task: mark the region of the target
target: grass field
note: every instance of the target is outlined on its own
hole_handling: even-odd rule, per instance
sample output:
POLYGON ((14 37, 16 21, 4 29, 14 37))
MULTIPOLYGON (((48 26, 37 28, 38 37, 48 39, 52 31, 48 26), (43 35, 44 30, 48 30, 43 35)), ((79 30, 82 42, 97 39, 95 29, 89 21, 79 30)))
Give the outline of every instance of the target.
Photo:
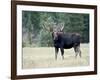
POLYGON ((50 67, 48 68, 53 67, 67 67, 71 66, 69 67, 81 66, 85 66, 89 65, 89 44, 81 44, 81 48, 82 56, 80 59, 79 54, 77 58, 75 58, 75 53, 73 48, 69 49, 65 49, 64 51, 65 51, 64 55, 65 59, 63 61, 61 55, 60 51, 58 54, 58 57, 56 61, 55 58, 55 51, 54 47, 45 47, 31 48, 27 47, 23 48, 23 57, 22 59, 23 63, 22 65, 23 69, 27 69, 38 68, 46 68, 50 67))

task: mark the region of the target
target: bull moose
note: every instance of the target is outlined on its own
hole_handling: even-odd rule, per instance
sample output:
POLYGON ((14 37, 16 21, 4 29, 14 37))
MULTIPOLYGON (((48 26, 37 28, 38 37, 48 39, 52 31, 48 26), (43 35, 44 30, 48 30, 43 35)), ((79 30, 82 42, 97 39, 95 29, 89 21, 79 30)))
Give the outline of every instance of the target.
POLYGON ((63 60, 64 58, 64 49, 67 49, 74 48, 75 53, 75 57, 77 57, 78 53, 81 58, 80 42, 81 38, 81 37, 79 33, 67 33, 63 32, 63 30, 64 26, 59 29, 56 29, 56 30, 52 28, 49 29, 52 34, 52 38, 54 43, 53 42, 55 49, 55 59, 57 59, 57 55, 59 50, 60 49, 62 57, 63 60))

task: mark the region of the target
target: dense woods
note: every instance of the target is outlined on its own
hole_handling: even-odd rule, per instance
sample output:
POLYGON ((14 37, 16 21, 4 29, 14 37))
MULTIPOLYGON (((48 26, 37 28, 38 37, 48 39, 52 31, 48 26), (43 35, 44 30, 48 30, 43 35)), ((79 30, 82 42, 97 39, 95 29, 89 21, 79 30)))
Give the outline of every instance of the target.
POLYGON ((62 31, 67 32, 75 32, 80 33, 81 37, 81 42, 84 43, 89 43, 89 14, 84 14, 80 13, 82 14, 76 13, 69 13, 53 12, 44 12, 28 11, 22 11, 22 38, 23 42, 22 40, 23 44, 22 42, 23 47, 37 47, 52 46, 53 44, 51 32, 48 30, 47 29, 51 27, 53 28, 58 27, 58 28, 63 24, 64 26, 64 30, 62 31))

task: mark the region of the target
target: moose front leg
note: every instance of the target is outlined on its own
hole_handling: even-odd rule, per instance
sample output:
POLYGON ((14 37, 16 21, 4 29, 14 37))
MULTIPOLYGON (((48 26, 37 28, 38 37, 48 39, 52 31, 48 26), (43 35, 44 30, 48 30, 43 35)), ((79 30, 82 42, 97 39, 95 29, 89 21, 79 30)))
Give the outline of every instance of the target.
POLYGON ((55 47, 55 58, 57 61, 57 56, 59 49, 60 48, 55 47))
POLYGON ((64 49, 62 48, 60 48, 62 57, 63 60, 64 58, 64 49))

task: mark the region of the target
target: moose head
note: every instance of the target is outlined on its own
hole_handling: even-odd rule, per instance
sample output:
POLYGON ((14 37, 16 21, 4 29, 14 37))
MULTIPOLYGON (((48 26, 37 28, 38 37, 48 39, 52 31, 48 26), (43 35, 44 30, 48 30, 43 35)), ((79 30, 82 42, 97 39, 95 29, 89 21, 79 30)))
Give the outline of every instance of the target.
POLYGON ((58 39, 58 35, 63 33, 64 25, 64 23, 60 23, 58 24, 54 23, 53 25, 48 27, 44 25, 44 29, 50 32, 52 35, 53 40, 57 40, 58 39))

